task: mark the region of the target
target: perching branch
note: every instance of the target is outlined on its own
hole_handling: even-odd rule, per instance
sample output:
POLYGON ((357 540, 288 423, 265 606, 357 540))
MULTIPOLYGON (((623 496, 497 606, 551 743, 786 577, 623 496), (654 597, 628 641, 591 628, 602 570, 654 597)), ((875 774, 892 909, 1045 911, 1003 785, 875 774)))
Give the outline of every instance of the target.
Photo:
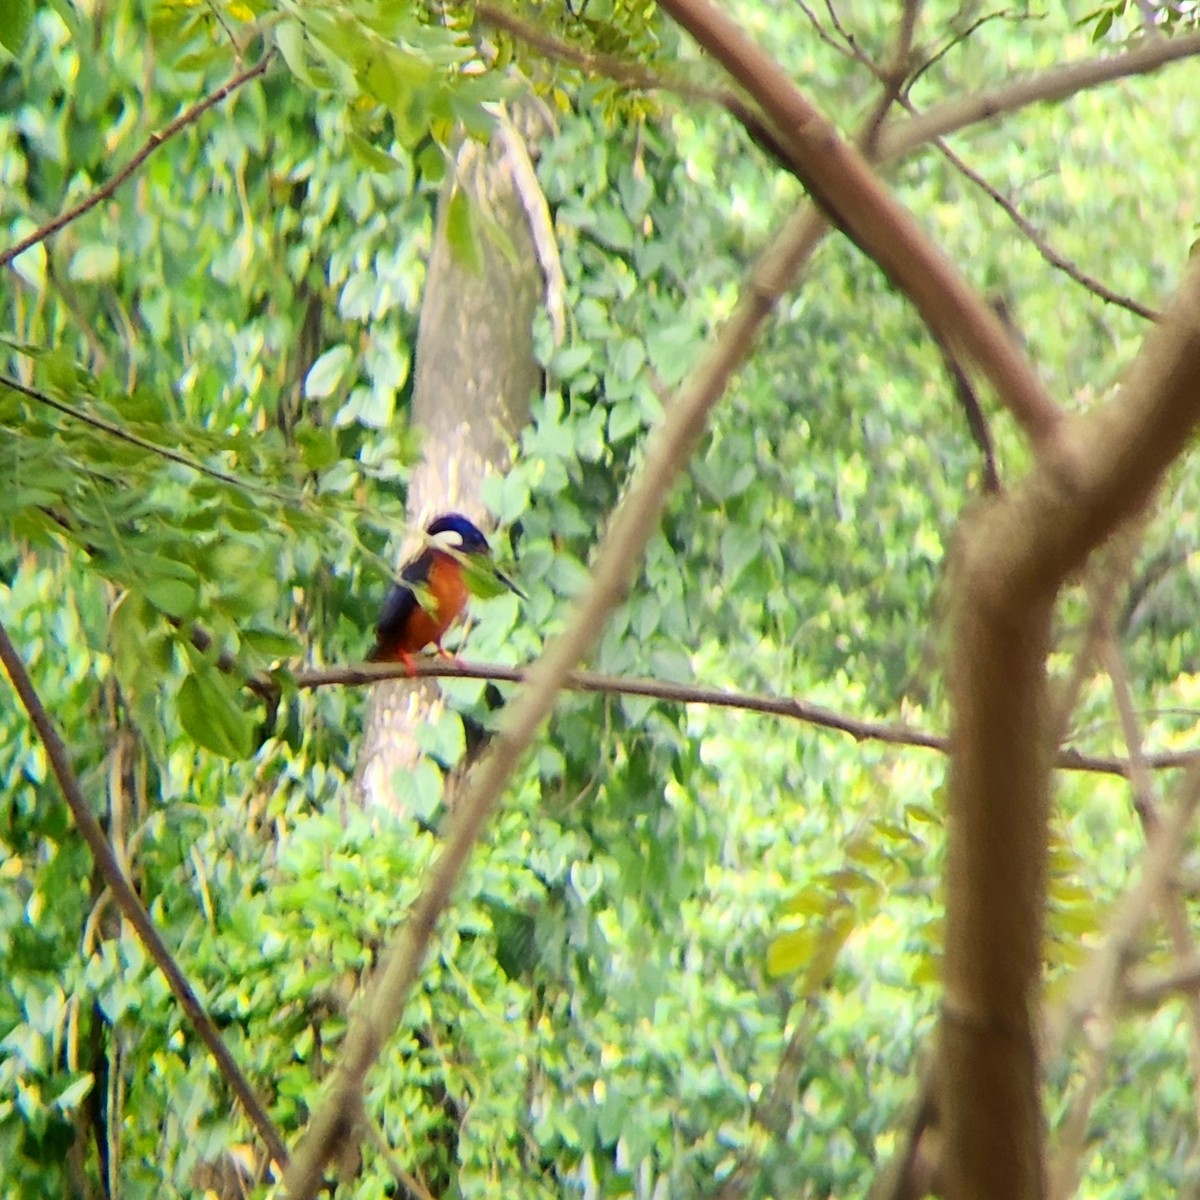
MULTIPOLYGON (((741 692, 663 680, 608 675, 578 670, 567 673, 562 690, 590 693, 638 696, 671 703, 704 705, 777 716, 846 734, 859 742, 870 741, 949 753, 949 737, 898 722, 884 722, 851 716, 796 697, 741 692)), ((332 686, 362 686, 388 679, 443 677, 521 683, 528 679, 528 669, 430 657, 415 659, 412 669, 400 664, 376 663, 302 671, 291 680, 297 689, 306 690, 332 686)), ((1130 760, 1117 756, 1092 754, 1069 748, 1059 750, 1054 763, 1058 769, 1129 777, 1130 760)), ((1200 761, 1200 750, 1149 753, 1142 756, 1147 768, 1155 771, 1179 769, 1200 761)), ((261 696, 278 698, 279 687, 267 676, 248 679, 247 686, 261 696)), ((233 670, 234 661, 226 658, 220 669, 233 670)))
POLYGON ((114 900, 161 971, 178 1002, 262 1138, 270 1154, 280 1168, 286 1167, 288 1156, 283 1139, 248 1080, 244 1076, 203 1005, 162 938, 125 875, 109 841, 84 796, 62 740, 45 709, 4 626, 0 622, 0 659, 45 749, 52 768, 78 828, 87 843, 114 900))
POLYGON ((132 176, 155 151, 184 129, 193 124, 210 109, 220 103, 247 83, 265 73, 273 58, 273 51, 268 50, 256 64, 234 76, 213 92, 188 108, 161 130, 151 133, 140 149, 114 176, 79 202, 0 253, 0 268, 9 265, 18 255, 51 237, 113 195, 123 182, 132 176))

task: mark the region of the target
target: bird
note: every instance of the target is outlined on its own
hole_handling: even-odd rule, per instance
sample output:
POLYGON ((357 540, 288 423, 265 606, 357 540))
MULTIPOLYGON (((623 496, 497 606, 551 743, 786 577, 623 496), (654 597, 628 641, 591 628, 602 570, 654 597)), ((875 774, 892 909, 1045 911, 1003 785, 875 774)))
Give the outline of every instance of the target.
MULTIPOLYGON (((470 593, 464 574, 465 560, 491 557, 491 549, 483 532, 462 513, 450 512, 435 517, 425 528, 426 546, 404 565, 388 593, 376 625, 374 645, 367 658, 371 662, 403 662, 411 671, 414 666, 413 655, 432 644, 440 655, 450 657, 441 642, 448 630, 465 612, 470 593)), ((508 578, 489 564, 487 571, 522 598, 524 594, 508 578)))

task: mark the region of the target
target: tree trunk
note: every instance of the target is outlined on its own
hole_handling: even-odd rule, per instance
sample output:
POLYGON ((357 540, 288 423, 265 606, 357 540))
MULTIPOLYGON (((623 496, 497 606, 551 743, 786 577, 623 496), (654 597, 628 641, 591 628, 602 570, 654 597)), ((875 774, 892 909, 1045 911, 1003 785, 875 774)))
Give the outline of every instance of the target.
MULTIPOLYGON (((423 460, 413 472, 407 497, 411 533, 402 547, 401 562, 415 551, 418 531, 438 512, 457 509, 483 525, 482 484, 486 475, 506 468, 510 443, 527 420, 540 373, 533 354, 532 323, 543 293, 542 251, 546 247, 550 221, 525 148, 546 127, 542 116, 527 104, 511 124, 503 118, 488 147, 466 140, 439 198, 438 218, 418 332, 412 420, 423 436, 423 460), (478 262, 469 263, 451 247, 448 219, 455 188, 465 189, 475 212, 497 225, 499 233, 480 232, 478 262)), ((443 699, 435 681, 397 681, 376 684, 370 695, 358 782, 362 803, 405 811, 404 791, 395 785, 420 759, 414 730, 439 715, 443 699)))

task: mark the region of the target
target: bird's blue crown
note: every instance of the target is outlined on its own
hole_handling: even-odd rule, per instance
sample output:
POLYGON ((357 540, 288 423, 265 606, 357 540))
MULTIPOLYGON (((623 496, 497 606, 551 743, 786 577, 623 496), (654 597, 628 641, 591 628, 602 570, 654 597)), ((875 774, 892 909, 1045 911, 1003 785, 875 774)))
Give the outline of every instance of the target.
POLYGON ((439 534, 457 534, 461 540, 461 545, 451 547, 464 553, 488 553, 490 548, 485 535, 474 523, 460 513, 450 512, 436 517, 426 528, 426 535, 435 540, 439 534))

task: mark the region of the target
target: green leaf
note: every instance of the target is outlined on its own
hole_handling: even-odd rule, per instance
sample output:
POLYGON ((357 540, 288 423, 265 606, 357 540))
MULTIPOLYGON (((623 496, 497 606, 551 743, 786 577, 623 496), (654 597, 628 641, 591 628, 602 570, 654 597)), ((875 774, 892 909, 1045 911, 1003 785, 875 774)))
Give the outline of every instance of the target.
POLYGON ((116 245, 109 243, 94 243, 82 246, 73 255, 68 268, 68 277, 73 280, 83 282, 100 282, 110 280, 117 276, 119 264, 119 253, 116 245))
POLYGON ((812 955, 814 938, 810 929, 804 928, 783 933, 774 938, 768 947, 766 960, 767 970, 772 976, 777 977, 794 973, 806 964, 812 955))
POLYGON ((311 88, 316 86, 308 65, 306 40, 303 28, 298 20, 284 20, 277 25, 274 32, 275 40, 285 62, 295 77, 302 83, 311 88))
POLYGON ((370 169, 381 174, 391 174, 403 168, 401 164, 389 154, 381 150, 361 135, 352 131, 347 134, 347 144, 357 160, 370 169))
POLYGON ((462 188, 456 186, 453 190, 447 212, 446 230, 448 243, 455 258, 466 270, 477 274, 482 268, 482 256, 478 232, 475 226, 470 198, 462 188))
POLYGON ((309 399, 322 399, 332 394, 341 383, 352 358, 352 351, 349 345, 342 344, 333 347, 323 353, 311 367, 305 379, 304 392, 309 399))
POLYGON ((460 558, 464 580, 469 591, 474 595, 484 599, 502 595, 512 589, 512 585, 503 574, 499 567, 489 558, 483 555, 454 555, 460 558))
POLYGON ((243 644, 249 649, 267 658, 285 658, 298 655, 301 650, 301 643, 292 636, 269 629, 249 627, 241 629, 240 634, 243 644))
POLYGON ((641 430, 643 423, 640 407, 634 401, 622 401, 611 408, 608 419, 608 436, 611 443, 618 443, 641 430))
POLYGON ((330 430, 324 427, 316 427, 305 425, 296 432, 296 441, 304 460, 305 466, 311 471, 318 472, 326 469, 338 460, 339 452, 336 438, 330 430))
POLYGON ((63 1112, 69 1112, 75 1109, 90 1092, 94 1081, 92 1073, 88 1072, 83 1074, 63 1089, 54 1099, 55 1106, 63 1112))
POLYGON ((165 577, 160 577, 144 583, 142 590, 147 599, 157 608, 168 616, 177 619, 182 619, 195 612, 198 598, 197 588, 185 580, 165 577))
POLYGON ((215 667, 196 652, 189 654, 194 670, 184 679, 177 696, 177 707, 181 725, 197 744, 223 757, 236 760, 249 757, 253 747, 254 718, 243 709, 244 692, 235 680, 218 672, 215 667))
POLYGON ((445 783, 441 772, 431 759, 422 759, 413 770, 397 772, 397 795, 403 797, 406 810, 419 821, 427 822, 432 819, 444 795, 445 783))
POLYGON ((143 554, 132 560, 141 580, 140 590, 149 602, 168 616, 178 620, 195 613, 199 603, 199 578, 195 570, 186 564, 157 555, 143 554))
POLYGON ((397 138, 404 147, 412 148, 423 138, 428 130, 432 96, 438 86, 434 67, 394 44, 376 42, 372 45, 369 64, 361 77, 362 85, 391 112, 397 138))
POLYGON ((0 6, 0 44, 14 56, 19 55, 32 22, 34 9, 33 0, 5 0, 0 6))
POLYGON ((549 370, 557 379, 569 380, 582 372, 592 360, 594 350, 586 342, 563 347, 556 352, 549 363, 549 370))
POLYGON ((729 525, 723 532, 721 540, 721 558, 726 587, 734 584, 755 556, 758 549, 755 538, 747 535, 746 530, 739 525, 729 525))

